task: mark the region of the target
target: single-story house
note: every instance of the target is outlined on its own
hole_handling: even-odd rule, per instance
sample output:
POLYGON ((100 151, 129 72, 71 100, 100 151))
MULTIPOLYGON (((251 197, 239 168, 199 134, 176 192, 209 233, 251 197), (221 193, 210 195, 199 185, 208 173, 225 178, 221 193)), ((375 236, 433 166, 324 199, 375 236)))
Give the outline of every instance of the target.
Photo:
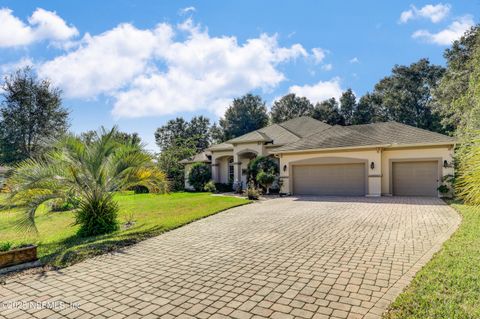
MULTIPOLYGON (((440 196, 438 189, 444 176, 453 174, 453 156, 455 140, 448 136, 396 122, 385 122, 361 125, 343 126, 331 126, 309 117, 300 117, 278 124, 274 124, 213 146, 202 153, 183 161, 186 165, 185 174, 187 180, 189 169, 194 162, 203 162, 211 165, 213 181, 221 183, 232 183, 245 188, 247 184, 247 166, 250 160, 258 156, 272 156, 278 160, 281 182, 281 192, 286 194, 303 195, 376 196, 386 195, 413 196, 440 196)), ((186 188, 190 187, 186 181, 186 188)))
POLYGON ((0 167, 0 191, 3 187, 6 179, 6 176, 9 170, 7 167, 1 166, 0 167))

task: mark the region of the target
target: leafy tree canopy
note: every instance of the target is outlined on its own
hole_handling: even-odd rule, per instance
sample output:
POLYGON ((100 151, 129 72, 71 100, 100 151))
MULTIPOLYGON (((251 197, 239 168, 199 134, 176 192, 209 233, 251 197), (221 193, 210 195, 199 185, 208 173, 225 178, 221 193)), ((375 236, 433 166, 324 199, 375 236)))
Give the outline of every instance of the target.
POLYGON ((345 124, 346 125, 352 125, 354 121, 354 115, 356 111, 357 107, 356 97, 355 96, 352 90, 349 88, 347 91, 343 92, 340 98, 340 115, 344 118, 345 124))
POLYGON ((345 125, 345 120, 339 111, 339 107, 338 103, 335 98, 332 98, 316 104, 313 112, 312 117, 318 120, 326 123, 330 125, 345 125))
POLYGON ((314 107, 310 101, 305 97, 298 97, 293 92, 284 96, 279 100, 274 102, 270 113, 271 119, 273 123, 279 123, 295 118, 302 116, 311 116, 314 107))
POLYGON ((210 143, 210 120, 203 116, 197 116, 188 121, 178 116, 176 119, 170 120, 164 125, 158 128, 155 133, 155 140, 161 151, 173 146, 177 147, 178 146, 188 144, 192 141, 197 152, 199 152, 209 147, 210 143))
POLYGON ((432 111, 432 91, 437 85, 444 73, 444 68, 430 63, 428 59, 422 59, 408 66, 396 65, 392 70, 392 75, 385 77, 376 84, 373 94, 381 100, 381 104, 384 109, 375 113, 380 114, 384 112, 384 116, 380 120, 391 120, 421 128, 433 131, 441 132, 440 117, 432 111))
POLYGON ((41 154, 48 148, 51 141, 65 133, 69 126, 68 119, 69 112, 62 106, 61 91, 46 80, 39 79, 29 66, 15 72, 6 77, 2 85, 3 93, 3 100, 0 106, 0 162, 9 163, 15 163, 41 154))
POLYGON ((439 84, 434 91, 434 105, 435 109, 441 116, 444 129, 449 132, 453 132, 459 127, 466 126, 474 103, 465 98, 475 72, 478 71, 478 66, 475 62, 478 58, 478 51, 480 32, 480 24, 468 30, 460 39, 453 42, 452 47, 447 49, 444 54, 447 66, 446 71, 439 84))
POLYGON ((222 140, 226 140, 234 138, 255 130, 265 127, 268 123, 268 118, 266 105, 259 95, 247 94, 242 97, 234 99, 232 104, 227 109, 224 116, 219 123, 223 131, 224 135, 222 140))

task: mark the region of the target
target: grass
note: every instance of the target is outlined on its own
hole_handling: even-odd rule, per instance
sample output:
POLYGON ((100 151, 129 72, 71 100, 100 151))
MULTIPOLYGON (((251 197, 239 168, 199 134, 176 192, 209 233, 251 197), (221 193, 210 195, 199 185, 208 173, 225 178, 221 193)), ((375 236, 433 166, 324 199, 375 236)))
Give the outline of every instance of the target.
POLYGON ((7 242, 16 245, 31 243, 37 244, 39 257, 42 262, 59 267, 67 266, 92 256, 115 250, 178 227, 199 219, 233 207, 251 202, 242 198, 223 196, 213 196, 208 193, 174 193, 166 195, 124 193, 115 195, 120 208, 118 219, 122 226, 120 230, 107 235, 83 238, 76 235, 78 226, 73 225, 74 219, 74 212, 49 212, 45 207, 41 207, 37 213, 36 222, 38 230, 38 235, 22 232, 16 226, 22 212, 19 208, 7 209, 1 205, 6 196, 0 193, 0 242, 7 242), (126 224, 132 225, 127 229, 126 224))
POLYGON ((419 271, 412 282, 400 296, 395 300, 385 318, 391 319, 398 318, 480 318, 480 208, 464 205, 460 203, 452 202, 451 205, 462 215, 462 222, 459 228, 449 240, 444 243, 443 247, 426 266, 419 271))

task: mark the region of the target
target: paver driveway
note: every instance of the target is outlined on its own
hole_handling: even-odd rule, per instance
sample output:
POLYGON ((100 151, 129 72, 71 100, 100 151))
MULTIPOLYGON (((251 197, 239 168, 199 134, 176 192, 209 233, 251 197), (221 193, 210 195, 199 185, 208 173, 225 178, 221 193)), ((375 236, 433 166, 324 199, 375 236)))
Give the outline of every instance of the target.
POLYGON ((385 309, 390 301, 407 284, 411 277, 431 256, 457 227, 460 217, 440 200, 421 198, 282 198, 235 208, 143 242, 116 254, 100 256, 57 272, 49 272, 41 277, 32 277, 0 286, 0 317, 10 318, 31 317, 41 318, 52 317, 83 318, 124 317, 163 318, 184 317, 207 318, 262 318, 322 318, 330 317, 347 318, 378 317, 385 309), (21 301, 52 302, 41 304, 19 303, 21 301))

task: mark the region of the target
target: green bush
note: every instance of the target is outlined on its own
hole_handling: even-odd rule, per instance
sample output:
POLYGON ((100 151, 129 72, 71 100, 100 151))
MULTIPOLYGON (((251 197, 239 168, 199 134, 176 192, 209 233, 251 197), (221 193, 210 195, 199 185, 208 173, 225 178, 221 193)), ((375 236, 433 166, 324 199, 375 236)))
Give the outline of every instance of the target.
POLYGON ((248 178, 249 180, 253 180, 256 185, 257 185, 256 177, 260 172, 261 171, 267 172, 271 172, 274 174, 279 174, 279 168, 276 160, 272 157, 258 156, 249 163, 247 171, 248 173, 248 178))
POLYGON ((11 249, 13 246, 14 245, 10 242, 1 242, 0 245, 0 252, 5 252, 11 250, 11 249))
POLYGON ((233 190, 233 184, 231 183, 215 183, 215 187, 217 191, 222 193, 225 192, 232 192, 233 190))
POLYGON ((197 163, 193 164, 190 170, 188 177, 188 181, 191 186, 197 191, 201 191, 203 190, 205 185, 211 180, 211 173, 209 165, 202 163, 197 163))
POLYGON ((82 225, 81 226, 78 232, 79 236, 84 237, 100 235, 109 233, 118 230, 119 226, 117 220, 118 205, 113 199, 112 194, 101 194, 101 196, 95 196, 87 200, 89 201, 80 201, 79 210, 76 216, 76 224, 82 225))
POLYGON ((270 186, 272 185, 276 178, 276 175, 271 171, 267 171, 260 170, 260 171, 256 176, 256 180, 261 186, 265 187, 266 190, 266 194, 269 194, 270 186))
POLYGON ((215 184, 211 179, 206 185, 205 183, 204 190, 207 192, 215 193, 217 190, 215 186, 215 184))

